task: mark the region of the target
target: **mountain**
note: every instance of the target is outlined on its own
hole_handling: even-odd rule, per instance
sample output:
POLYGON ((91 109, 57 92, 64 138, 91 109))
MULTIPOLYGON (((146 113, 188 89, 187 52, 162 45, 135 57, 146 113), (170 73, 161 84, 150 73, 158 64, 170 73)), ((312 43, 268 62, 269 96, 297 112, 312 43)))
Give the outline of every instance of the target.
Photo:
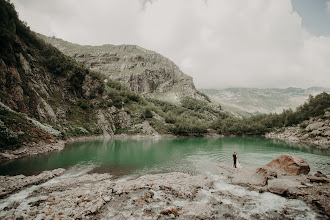
POLYGON ((123 83, 133 91, 146 97, 158 99, 164 101, 168 101, 172 103, 179 103, 182 98, 187 96, 195 99, 207 101, 208 97, 196 90, 192 77, 185 74, 181 71, 177 65, 167 58, 157 53, 140 47, 135 45, 120 45, 86 46, 75 44, 53 37, 48 37, 41 35, 37 35, 42 39, 59 49, 63 53, 71 57, 88 68, 102 73, 111 79, 117 80, 123 83))
MULTIPOLYGON (((24 23, 19 20, 13 5, 6 1, 0 0, 0 43, 1 47, 0 58, 0 128, 0 148, 10 148, 12 141, 14 147, 41 141, 51 142, 54 138, 62 138, 85 135, 113 135, 116 130, 131 125, 131 117, 127 112, 130 105, 139 102, 141 98, 112 81, 105 81, 105 77, 98 73, 92 72, 65 55, 55 48, 39 39, 24 23)), ((139 106, 140 112, 143 107, 139 106)))
POLYGON ((0 0, 0 146, 0 151, 19 148, 25 146, 24 150, 19 151, 15 157, 43 144, 50 144, 59 139, 66 139, 70 137, 103 135, 109 137, 115 134, 137 134, 156 135, 163 134, 186 135, 204 135, 213 122, 222 118, 225 115, 209 103, 203 95, 196 90, 190 77, 182 73, 175 64, 162 56, 135 46, 104 46, 108 48, 112 48, 114 52, 89 52, 83 56, 95 56, 95 62, 104 62, 104 69, 110 63, 111 68, 123 68, 116 78, 111 74, 97 72, 97 68, 91 70, 82 65, 72 58, 66 55, 50 44, 46 43, 27 27, 25 23, 20 21, 13 5, 7 1, 0 0), (159 94, 180 100, 180 104, 174 104, 148 97, 148 93, 155 98, 159 94), (129 66, 134 64, 148 66, 143 68, 133 67, 142 71, 138 74, 134 75, 129 66), (114 79, 119 79, 124 82, 128 82, 133 91, 114 79), (104 59, 117 60, 116 62, 101 61, 104 59), (129 81, 123 80, 129 75, 129 81), (150 98, 143 98, 141 94, 150 98))
POLYGON ((209 96, 212 101, 221 105, 224 110, 228 111, 240 116, 251 117, 249 116, 260 114, 277 113, 281 113, 285 109, 294 109, 305 102, 309 98, 309 94, 314 96, 322 92, 330 92, 330 88, 313 87, 306 89, 297 88, 275 89, 267 89, 245 88, 230 88, 217 90, 215 89, 201 89, 199 90, 209 96))

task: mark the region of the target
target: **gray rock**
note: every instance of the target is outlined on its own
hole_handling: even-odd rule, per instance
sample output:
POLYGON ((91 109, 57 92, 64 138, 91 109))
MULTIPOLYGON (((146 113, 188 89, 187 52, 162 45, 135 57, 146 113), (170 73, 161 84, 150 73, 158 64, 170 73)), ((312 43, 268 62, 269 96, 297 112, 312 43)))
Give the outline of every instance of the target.
POLYGON ((287 193, 289 187, 283 180, 276 179, 268 181, 268 190, 273 193, 281 195, 285 195, 283 194, 287 193))
POLYGON ((319 171, 318 171, 313 175, 317 177, 322 177, 327 178, 327 175, 326 175, 319 171))
POLYGON ((111 199, 111 197, 110 196, 107 196, 103 197, 103 199, 105 202, 109 202, 111 199))
POLYGON ((0 192, 0 198, 12 193, 18 190, 21 190, 26 187, 33 185, 37 185, 47 181, 48 180, 58 176, 62 174, 65 170, 66 169, 60 168, 50 171, 45 171, 39 174, 40 175, 28 176, 21 175, 13 176, 0 176, 0 189, 2 189, 0 192))
POLYGON ((306 128, 307 131, 315 130, 323 126, 324 124, 324 122, 314 122, 316 123, 309 124, 306 128))
POLYGON ((330 130, 327 130, 324 134, 324 136, 330 137, 330 130))
POLYGON ((311 181, 309 182, 318 183, 329 183, 329 179, 322 177, 310 176, 306 177, 311 181))

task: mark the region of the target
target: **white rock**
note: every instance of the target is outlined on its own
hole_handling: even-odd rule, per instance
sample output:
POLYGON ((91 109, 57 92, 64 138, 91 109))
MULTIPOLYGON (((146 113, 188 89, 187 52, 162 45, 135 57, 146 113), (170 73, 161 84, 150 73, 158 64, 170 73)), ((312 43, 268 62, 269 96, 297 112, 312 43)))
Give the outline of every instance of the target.
POLYGON ((322 122, 314 122, 316 123, 309 124, 306 128, 307 131, 314 130, 315 130, 323 126, 325 124, 322 122))

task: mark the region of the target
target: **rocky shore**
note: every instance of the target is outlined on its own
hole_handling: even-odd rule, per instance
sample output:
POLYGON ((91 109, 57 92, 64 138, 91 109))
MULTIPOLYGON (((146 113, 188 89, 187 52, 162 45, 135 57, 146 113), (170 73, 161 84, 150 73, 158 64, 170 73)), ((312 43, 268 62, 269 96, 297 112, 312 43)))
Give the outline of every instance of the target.
POLYGON ((316 145, 328 148, 330 145, 330 109, 328 109, 322 117, 315 117, 305 121, 302 123, 300 125, 286 128, 282 131, 274 132, 267 133, 265 136, 269 138, 274 138, 289 141, 289 142, 302 143, 316 145))
POLYGON ((0 177, 1 196, 0 205, 0 219, 7 219, 159 219, 175 218, 180 219, 292 219, 296 218, 305 219, 320 219, 329 218, 329 205, 327 204, 329 195, 329 182, 327 177, 319 173, 315 175, 306 175, 302 173, 309 171, 307 167, 301 168, 303 164, 299 162, 297 166, 301 173, 297 176, 291 169, 298 160, 294 157, 292 161, 285 159, 259 169, 245 168, 241 170, 231 168, 221 165, 215 168, 216 175, 212 173, 193 175, 179 172, 147 175, 136 177, 132 176, 120 179, 114 179, 110 174, 80 173, 73 173, 68 170, 59 169, 51 171, 46 171, 36 176, 28 176, 0 177), (290 167, 290 171, 283 169, 283 167, 290 167))
POLYGON ((63 150, 67 141, 61 140, 57 140, 53 139, 50 143, 47 143, 42 141, 38 143, 32 143, 24 145, 21 147, 15 150, 7 150, 0 152, 0 162, 3 162, 29 156, 40 154, 49 153, 49 152, 63 150))
POLYGON ((252 190, 256 190, 260 192, 269 192, 277 194, 289 199, 299 199, 310 205, 314 211, 327 218, 330 218, 330 203, 329 205, 330 190, 329 177, 319 171, 313 175, 309 174, 310 168, 307 162, 298 157, 289 155, 282 155, 272 161, 262 168, 252 169, 237 169, 229 175, 232 183, 246 187, 252 190))

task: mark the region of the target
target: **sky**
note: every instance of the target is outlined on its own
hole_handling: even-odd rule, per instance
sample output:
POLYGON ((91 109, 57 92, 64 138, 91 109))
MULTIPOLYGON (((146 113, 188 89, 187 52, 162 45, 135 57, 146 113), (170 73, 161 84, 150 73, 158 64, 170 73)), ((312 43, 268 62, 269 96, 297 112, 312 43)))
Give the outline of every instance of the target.
POLYGON ((330 87, 330 0, 152 0, 14 0, 10 0, 14 4, 21 20, 25 21, 32 30, 45 35, 58 37, 67 41, 84 45, 121 44, 134 44, 159 53, 174 61, 181 69, 185 73, 193 77, 196 88, 211 88, 218 89, 232 87, 261 88, 283 88, 292 87, 307 88, 313 86, 330 87))

